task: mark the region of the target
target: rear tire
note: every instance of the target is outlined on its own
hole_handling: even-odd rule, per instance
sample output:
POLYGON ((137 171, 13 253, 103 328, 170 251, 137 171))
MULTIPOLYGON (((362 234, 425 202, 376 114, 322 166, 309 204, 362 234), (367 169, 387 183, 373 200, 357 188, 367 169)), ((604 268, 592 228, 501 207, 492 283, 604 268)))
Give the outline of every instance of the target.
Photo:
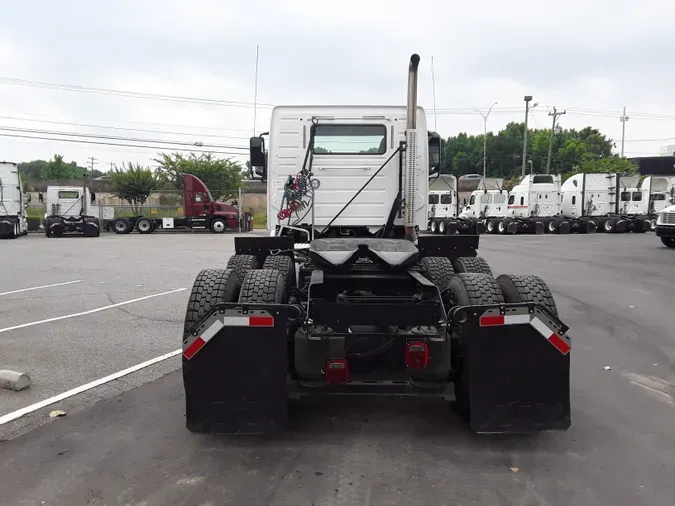
POLYGON ((507 232, 507 224, 506 220, 500 220, 498 223, 497 228, 497 232, 502 235, 505 235, 507 232))
POLYGON ((282 280, 285 288, 285 300, 288 300, 296 283, 295 268, 295 264, 289 256, 283 255, 275 255, 266 257, 262 268, 276 270, 280 272, 282 276, 282 280))
POLYGON ((136 231, 142 234, 149 234, 153 232, 154 228, 152 221, 146 218, 141 218, 136 222, 135 227, 136 231))
POLYGON ((241 286, 246 275, 249 271, 261 268, 259 262, 256 256, 252 255, 239 255, 235 254, 228 259, 227 268, 232 269, 237 273, 237 278, 238 286, 241 286))
POLYGON ((246 275, 243 281, 239 298, 239 303, 245 303, 278 304, 283 303, 285 287, 281 274, 278 270, 270 269, 250 270, 246 275))
POLYGON ((455 275, 449 283, 450 292, 455 306, 487 305, 492 304, 500 304, 504 303, 504 297, 498 283, 492 276, 482 273, 461 273, 455 275))
POLYGON ((424 276, 437 286, 441 292, 448 288, 450 281, 455 273, 452 263, 447 257, 425 257, 419 262, 424 276))
POLYGON ((486 274, 493 277, 493 273, 486 260, 481 257, 458 257, 453 264, 454 270, 457 273, 479 273, 486 274))
POLYGON ((437 222, 434 220, 432 220, 430 224, 430 228, 429 229, 432 234, 434 234, 438 233, 437 228, 437 222))
POLYGON ((119 218, 113 221, 113 227, 112 225, 113 231, 117 234, 127 234, 131 232, 132 228, 130 220, 123 218, 119 218))
POLYGON ((237 277, 235 272, 230 269, 206 269, 199 272, 194 282, 188 303, 184 324, 184 333, 188 333, 190 329, 196 322, 213 309, 218 304, 236 301, 238 296, 237 287, 237 277))
POLYGON ((661 240, 664 245, 669 248, 675 248, 675 237, 661 237, 661 240))
POLYGON ((495 234, 497 231, 497 224, 495 220, 493 219, 488 219, 486 225, 486 232, 490 234, 495 234))
POLYGON ((438 225, 438 233, 441 235, 445 235, 447 232, 447 225, 445 221, 440 221, 438 225))
POLYGON ((558 232, 558 222, 552 219, 547 223, 546 228, 546 232, 549 233, 554 234, 558 232))
POLYGON ((540 277, 533 275, 527 275, 503 274, 497 277, 497 282, 503 294, 506 303, 516 303, 527 302, 540 305, 553 315, 558 317, 558 311, 552 293, 546 284, 540 277))

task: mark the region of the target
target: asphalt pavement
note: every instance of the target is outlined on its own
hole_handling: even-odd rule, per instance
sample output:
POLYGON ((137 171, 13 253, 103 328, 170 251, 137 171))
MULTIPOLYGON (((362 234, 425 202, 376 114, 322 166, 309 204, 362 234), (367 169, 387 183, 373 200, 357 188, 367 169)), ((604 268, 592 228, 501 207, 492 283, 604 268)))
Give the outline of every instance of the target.
MULTIPOLYGON (((498 273, 532 273, 544 277, 554 293, 562 320, 572 328, 572 427, 566 432, 543 433, 533 437, 475 436, 440 400, 350 399, 294 402, 291 406, 291 429, 281 437, 238 437, 191 435, 184 426, 184 402, 178 358, 173 358, 0 426, 3 471, 0 475, 0 504, 14 505, 160 505, 427 505, 499 504, 518 505, 672 505, 675 494, 675 397, 675 332, 672 325, 673 254, 653 235, 482 236, 480 252, 498 273), (64 409, 66 418, 49 419, 52 409, 64 409)), ((27 368, 35 381, 28 391, 0 393, 0 415, 178 348, 187 289, 108 309, 2 332, 4 328, 80 312, 188 287, 201 267, 223 267, 233 250, 232 236, 174 234, 162 236, 103 236, 98 239, 47 240, 39 236, 1 243, 0 292, 80 279, 79 283, 0 296, 0 368, 27 368)))

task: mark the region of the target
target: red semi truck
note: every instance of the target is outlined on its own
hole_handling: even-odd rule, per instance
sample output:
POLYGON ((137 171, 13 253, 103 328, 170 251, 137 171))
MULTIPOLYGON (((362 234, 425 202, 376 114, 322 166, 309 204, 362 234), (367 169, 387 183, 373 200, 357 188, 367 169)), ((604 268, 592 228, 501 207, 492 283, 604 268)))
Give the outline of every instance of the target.
POLYGON ((142 216, 117 218, 112 221, 111 228, 116 234, 128 234, 134 229, 140 233, 148 234, 158 230, 187 229, 200 230, 209 230, 214 233, 223 233, 228 230, 237 230, 239 225, 239 210, 234 206, 214 199, 206 185, 196 176, 189 174, 184 174, 183 178, 184 186, 184 208, 185 216, 180 218, 150 218, 142 216))

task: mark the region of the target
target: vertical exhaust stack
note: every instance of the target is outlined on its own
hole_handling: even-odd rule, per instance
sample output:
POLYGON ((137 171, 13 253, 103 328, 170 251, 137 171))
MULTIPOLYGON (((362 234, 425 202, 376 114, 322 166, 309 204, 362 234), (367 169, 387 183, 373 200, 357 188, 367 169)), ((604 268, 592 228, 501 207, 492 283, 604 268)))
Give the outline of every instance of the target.
POLYGON ((416 243, 417 239, 415 228, 415 196, 417 188, 418 168, 417 137, 416 122, 417 102, 418 68, 421 57, 417 54, 413 54, 410 58, 408 73, 407 109, 406 122, 406 159, 405 182, 405 201, 404 224, 405 235, 406 239, 416 243))

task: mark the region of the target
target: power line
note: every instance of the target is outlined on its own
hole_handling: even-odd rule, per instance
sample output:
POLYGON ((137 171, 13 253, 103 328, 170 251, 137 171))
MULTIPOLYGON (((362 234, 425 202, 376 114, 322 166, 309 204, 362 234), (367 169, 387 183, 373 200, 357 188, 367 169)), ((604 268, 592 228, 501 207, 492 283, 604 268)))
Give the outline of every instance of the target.
POLYGON ((203 153, 222 154, 232 156, 242 156, 246 153, 236 152, 216 151, 197 149, 188 149, 168 147, 129 144, 94 141, 90 141, 78 139, 66 139, 47 137, 22 135, 20 134, 10 134, 0 133, 0 137, 18 138, 51 141, 61 142, 80 143, 94 145, 101 145, 125 147, 140 148, 162 151, 173 151, 186 152, 203 153))
MULTIPOLYGON (((250 102, 238 101, 231 101, 189 96, 171 95, 102 88, 90 87, 57 83, 19 79, 6 77, 0 77, 0 83, 4 84, 33 87, 94 94, 120 96, 130 98, 148 99, 174 102, 193 103, 232 107, 252 107, 254 104, 250 102)), ((262 104, 258 103, 257 107, 274 107, 273 104, 262 104)))
POLYGON ((126 131, 132 131, 148 133, 157 133, 171 135, 179 135, 197 137, 230 138, 233 139, 244 139, 248 140, 250 136, 228 136, 220 134, 208 134, 171 131, 151 129, 147 129, 120 127, 71 122, 22 118, 11 116, 0 116, 0 119, 6 119, 18 121, 22 121, 44 123, 63 125, 84 127, 88 128, 103 129, 126 131))
POLYGON ((147 139, 130 137, 116 136, 110 136, 98 134, 92 134, 72 132, 64 132, 48 130, 20 128, 16 127, 0 127, 0 131, 6 131, 27 133, 36 134, 55 135, 87 138, 137 142, 166 144, 170 144, 182 146, 211 147, 226 149, 248 150, 248 148, 242 146, 224 145, 215 144, 207 145, 201 143, 197 143, 181 141, 174 141, 154 139, 147 139))

